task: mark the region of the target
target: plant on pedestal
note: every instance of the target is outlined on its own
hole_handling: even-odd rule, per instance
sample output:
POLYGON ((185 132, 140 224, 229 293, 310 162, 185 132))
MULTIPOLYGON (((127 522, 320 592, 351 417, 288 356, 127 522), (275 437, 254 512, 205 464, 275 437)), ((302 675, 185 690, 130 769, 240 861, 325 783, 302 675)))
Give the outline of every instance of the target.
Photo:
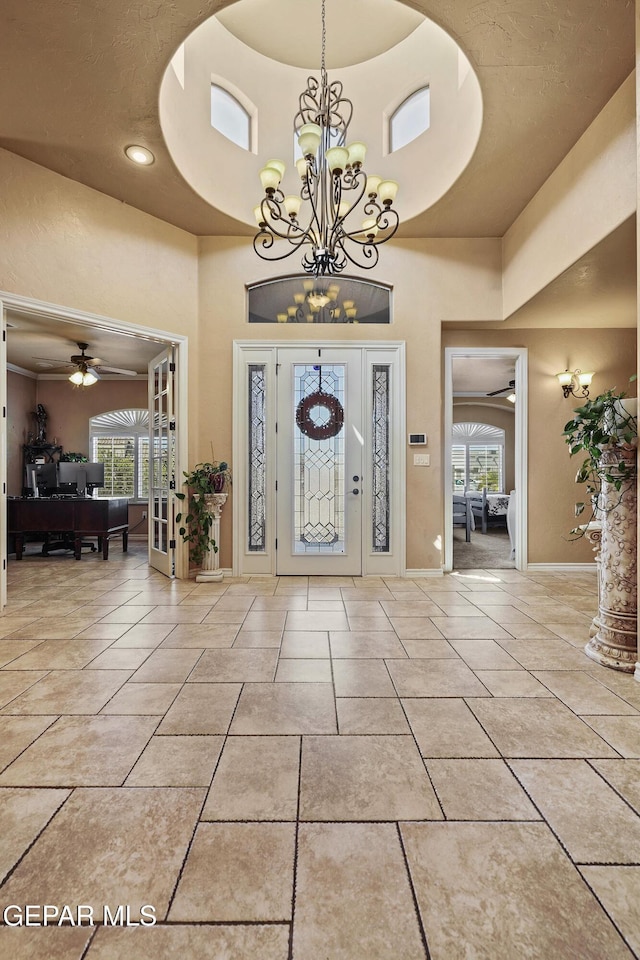
POLYGON ((218 553, 218 547, 211 533, 214 519, 207 502, 207 495, 225 493, 231 482, 231 472, 226 461, 214 461, 197 464, 191 471, 184 471, 184 483, 189 488, 188 493, 176 493, 177 498, 188 503, 186 516, 182 510, 176 516, 176 522, 183 524, 178 531, 183 540, 189 543, 189 551, 190 561, 201 567, 205 557, 209 552, 218 553))

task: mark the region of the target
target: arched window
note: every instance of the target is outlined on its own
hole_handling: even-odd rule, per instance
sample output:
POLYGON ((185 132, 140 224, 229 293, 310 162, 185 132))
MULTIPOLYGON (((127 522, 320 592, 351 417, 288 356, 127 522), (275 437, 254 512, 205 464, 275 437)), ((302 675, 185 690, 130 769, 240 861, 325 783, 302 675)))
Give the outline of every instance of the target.
POLYGON ((486 486, 487 492, 504 493, 504 460, 505 430, 488 424, 469 422, 453 424, 452 443, 453 493, 461 493, 466 490, 481 490, 486 486))
POLYGON ((100 496, 120 496, 129 497, 137 501, 147 501, 149 492, 149 415, 147 409, 124 409, 113 411, 90 418, 90 460, 105 463, 105 486, 98 491, 100 496))
POLYGON ((224 88, 216 83, 211 83, 211 125, 229 140, 246 150, 251 150, 251 116, 236 98, 224 88))
POLYGON ((430 87, 425 86, 412 94, 404 100, 391 116, 389 122, 389 152, 395 152, 414 140, 429 128, 430 122, 430 87))

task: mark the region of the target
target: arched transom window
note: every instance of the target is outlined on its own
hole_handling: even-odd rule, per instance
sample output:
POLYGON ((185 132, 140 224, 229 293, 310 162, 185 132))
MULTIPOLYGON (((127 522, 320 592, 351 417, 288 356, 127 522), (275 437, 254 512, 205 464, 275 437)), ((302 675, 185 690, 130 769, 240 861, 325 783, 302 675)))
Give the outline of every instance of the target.
POLYGON ((466 490, 481 490, 486 486, 487 492, 504 493, 504 462, 505 430, 488 424, 471 422, 453 423, 452 443, 453 493, 460 493, 466 490))
POLYGON ((98 492, 102 496, 126 496, 138 501, 147 501, 149 492, 149 415, 147 409, 120 409, 90 418, 90 460, 105 463, 105 487, 98 492))

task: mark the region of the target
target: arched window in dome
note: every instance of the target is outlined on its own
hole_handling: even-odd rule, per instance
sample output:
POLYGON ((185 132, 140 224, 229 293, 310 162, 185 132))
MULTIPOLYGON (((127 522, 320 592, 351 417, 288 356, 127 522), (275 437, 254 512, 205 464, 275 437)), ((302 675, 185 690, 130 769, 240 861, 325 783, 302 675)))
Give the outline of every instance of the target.
POLYGON ((416 91, 405 99, 393 113, 389 120, 389 152, 395 152, 414 140, 430 127, 430 89, 428 85, 416 91))
POLYGON ((251 150, 251 117, 249 113, 236 97, 218 83, 211 83, 211 124, 215 129, 232 142, 246 150, 251 150))

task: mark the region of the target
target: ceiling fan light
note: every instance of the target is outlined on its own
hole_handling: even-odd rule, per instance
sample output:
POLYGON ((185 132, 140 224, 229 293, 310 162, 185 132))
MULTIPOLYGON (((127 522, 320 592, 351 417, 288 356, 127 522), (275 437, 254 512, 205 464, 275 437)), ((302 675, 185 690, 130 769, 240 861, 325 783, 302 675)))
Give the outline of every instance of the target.
POLYGON ((95 384, 99 380, 99 376, 93 371, 86 371, 82 376, 82 386, 89 386, 95 384))
POLYGON ((83 383, 84 373, 80 370, 76 370, 68 377, 69 381, 75 385, 81 386, 83 383))

